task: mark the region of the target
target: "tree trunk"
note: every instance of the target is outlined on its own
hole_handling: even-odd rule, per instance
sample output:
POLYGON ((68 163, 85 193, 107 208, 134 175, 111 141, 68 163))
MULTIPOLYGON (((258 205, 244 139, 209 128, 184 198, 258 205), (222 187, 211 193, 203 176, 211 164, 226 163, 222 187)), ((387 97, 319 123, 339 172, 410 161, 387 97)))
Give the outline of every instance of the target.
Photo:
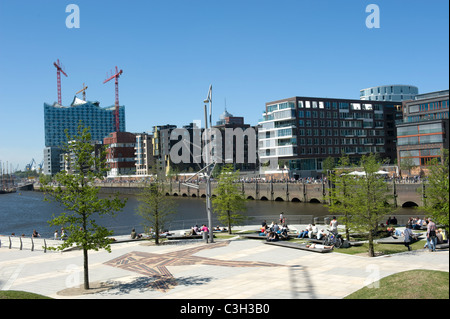
POLYGON ((231 222, 230 211, 227 211, 228 217, 228 234, 232 235, 230 234, 232 234, 231 226, 231 222))
POLYGON ((88 262, 88 250, 84 248, 83 250, 84 262, 84 289, 87 290, 89 289, 89 279, 88 262))
MULTIPOLYGON (((84 289, 87 290, 89 289, 89 279, 88 260, 88 251, 86 247, 83 247, 84 267, 84 289)), ((87 242, 87 218, 86 214, 83 214, 83 226, 84 238, 86 244, 87 242)))
POLYGON ((369 230, 368 238, 369 244, 369 257, 373 257, 375 256, 374 251, 373 237, 373 233, 372 230, 369 230))

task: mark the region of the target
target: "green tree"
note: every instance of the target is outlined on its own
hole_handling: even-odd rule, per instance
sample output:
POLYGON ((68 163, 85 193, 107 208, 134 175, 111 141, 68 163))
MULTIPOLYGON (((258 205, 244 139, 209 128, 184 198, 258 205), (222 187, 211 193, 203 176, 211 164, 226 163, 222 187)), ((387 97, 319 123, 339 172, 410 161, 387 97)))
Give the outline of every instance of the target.
POLYGON ((426 198, 424 208, 429 215, 436 223, 444 226, 448 231, 449 225, 449 149, 444 149, 441 157, 441 161, 434 159, 429 166, 428 182, 425 189, 426 198))
POLYGON ((351 216, 351 221, 354 226, 360 230, 368 232, 369 252, 369 256, 375 256, 374 247, 374 236, 377 232, 379 224, 383 221, 385 217, 393 208, 391 203, 392 197, 389 184, 384 181, 384 176, 377 174, 382 164, 376 153, 375 154, 363 155, 361 159, 360 165, 364 170, 365 175, 361 176, 357 176, 348 180, 349 185, 346 185, 346 194, 349 198, 349 212, 351 216))
POLYGON ((333 170, 336 166, 335 158, 330 156, 323 160, 322 165, 323 172, 326 174, 328 172, 333 170))
POLYGON ((175 203, 170 197, 166 196, 166 186, 160 179, 156 179, 153 183, 146 185, 140 194, 138 194, 138 200, 140 203, 135 213, 143 218, 142 224, 145 229, 155 231, 155 244, 159 244, 161 229, 163 231, 169 221, 170 222, 172 215, 176 212, 175 203))
POLYGON ((74 246, 80 246, 83 252, 84 266, 84 289, 89 289, 88 251, 104 249, 111 253, 110 243, 113 241, 108 237, 114 233, 105 227, 98 225, 94 216, 113 215, 125 206, 126 200, 121 200, 117 197, 99 198, 99 188, 94 185, 95 180, 103 179, 108 169, 106 165, 106 154, 104 150, 96 155, 89 130, 79 125, 77 135, 71 136, 66 132, 68 143, 64 146, 65 160, 74 173, 63 171, 55 175, 55 180, 59 185, 58 187, 44 186, 46 194, 46 200, 60 203, 64 207, 65 212, 49 221, 50 226, 62 226, 67 232, 67 236, 61 245, 53 249, 60 250, 74 246))
POLYGON ((231 227, 234 225, 241 225, 245 220, 245 216, 241 213, 247 210, 246 200, 241 191, 240 184, 235 182, 239 179, 239 171, 233 171, 233 166, 229 164, 224 166, 218 178, 218 184, 214 191, 216 197, 212 199, 213 211, 218 214, 218 218, 220 222, 228 226, 228 233, 231 234, 231 227))
POLYGON ((349 193, 350 184, 355 177, 348 175, 350 163, 349 157, 344 155, 339 160, 337 167, 329 171, 329 177, 330 187, 328 195, 328 211, 334 215, 344 215, 340 221, 345 227, 345 236, 348 241, 350 239, 351 219, 351 200, 352 198, 349 193))
POLYGON ((408 175, 411 175, 411 170, 416 167, 416 166, 412 157, 410 156, 412 156, 410 152, 408 152, 404 158, 403 156, 400 160, 400 168, 403 172, 403 170, 408 171, 408 175))

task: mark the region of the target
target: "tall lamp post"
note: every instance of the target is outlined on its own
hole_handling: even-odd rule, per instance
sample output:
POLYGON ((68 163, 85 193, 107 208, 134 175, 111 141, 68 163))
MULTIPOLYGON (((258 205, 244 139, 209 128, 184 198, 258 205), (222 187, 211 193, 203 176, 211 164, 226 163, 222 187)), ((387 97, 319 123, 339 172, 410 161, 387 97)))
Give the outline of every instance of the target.
POLYGON ((212 143, 211 138, 212 120, 212 85, 210 85, 207 97, 204 101, 205 123, 205 127, 206 141, 205 150, 206 154, 205 158, 206 162, 205 172, 206 178, 206 207, 208 220, 209 236, 209 242, 212 243, 214 242, 213 236, 212 219, 212 204, 211 200, 212 196, 211 177, 215 162, 212 158, 211 153, 212 143), (209 118, 208 120, 207 104, 209 102, 209 118))
POLYGON ((207 97, 203 102, 205 103, 204 107, 205 119, 205 148, 203 149, 204 153, 205 165, 201 170, 194 175, 187 179, 183 184, 188 187, 191 187, 195 189, 199 189, 199 184, 193 184, 191 181, 194 177, 200 175, 203 171, 203 173, 206 178, 206 206, 208 222, 209 234, 209 242, 212 243, 214 242, 213 236, 212 217, 212 204, 211 199, 212 195, 211 180, 211 176, 215 166, 215 162, 211 154, 212 145, 211 141, 212 117, 212 85, 210 85, 207 97), (208 114, 207 105, 205 105, 209 103, 209 117, 208 114))

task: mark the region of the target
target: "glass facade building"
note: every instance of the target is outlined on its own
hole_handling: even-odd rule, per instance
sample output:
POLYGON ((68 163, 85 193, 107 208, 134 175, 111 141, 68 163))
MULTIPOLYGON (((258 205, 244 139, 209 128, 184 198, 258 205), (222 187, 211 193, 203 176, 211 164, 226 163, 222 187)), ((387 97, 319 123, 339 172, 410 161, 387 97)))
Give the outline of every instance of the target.
POLYGON ((398 158, 399 164, 403 160, 409 158, 415 166, 426 166, 430 160, 441 157, 441 148, 449 148, 448 134, 449 136, 449 90, 434 92, 418 95, 415 100, 408 101, 404 101, 402 107, 403 119, 397 122, 397 136, 398 140, 397 144, 398 158))
POLYGON ((288 163, 292 177, 301 176, 317 176, 322 169, 322 161, 328 157, 338 158, 345 154, 349 155, 351 161, 357 162, 363 154, 377 153, 393 162, 396 156, 396 147, 395 124, 396 120, 401 119, 401 103, 308 97, 295 97, 287 99, 266 103, 266 111, 259 123, 258 142, 259 155, 261 162, 280 159, 288 163))
POLYGON ((386 85, 382 86, 378 86, 360 90, 360 100, 383 101, 389 101, 398 102, 406 100, 410 100, 414 99, 419 92, 417 87, 410 85, 386 85))
MULTIPOLYGON (((115 131, 115 120, 114 115, 115 107, 100 108, 99 102, 82 101, 82 103, 73 103, 68 107, 61 106, 56 103, 52 105, 45 103, 44 104, 45 147, 60 147, 67 141, 65 131, 67 128, 70 135, 75 135, 79 124, 90 128, 90 132, 94 141, 101 141, 111 133, 115 131)), ((120 123, 120 131, 124 132, 126 130, 125 125, 125 107, 121 105, 119 109, 120 123)))

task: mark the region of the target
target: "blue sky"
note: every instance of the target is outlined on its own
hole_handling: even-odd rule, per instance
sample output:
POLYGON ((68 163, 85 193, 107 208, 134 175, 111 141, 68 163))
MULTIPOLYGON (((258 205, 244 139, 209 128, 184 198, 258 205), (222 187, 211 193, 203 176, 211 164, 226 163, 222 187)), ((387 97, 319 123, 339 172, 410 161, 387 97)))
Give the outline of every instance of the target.
POLYGON ((421 93, 449 88, 449 67, 449 3, 445 0, 422 1, 384 0, 226 0, 145 0, 116 1, 54 0, 25 1, 0 0, 0 160, 23 168, 33 158, 39 162, 43 159, 44 138, 43 103, 57 102, 56 71, 52 63, 60 59, 69 77, 62 77, 62 105, 68 105, 84 82, 88 85, 87 99, 99 101, 102 107, 114 105, 114 82, 103 84, 107 73, 117 65, 124 72, 119 81, 120 104, 126 106, 126 131, 137 132, 150 131, 153 125, 168 124, 184 125, 203 117, 203 101, 207 94, 209 85, 213 85, 214 120, 222 113, 226 102, 228 111, 236 116, 244 116, 247 124, 257 124, 266 102, 294 96, 313 96, 359 99, 359 89, 386 84, 409 84, 418 86, 421 93), (66 28, 66 5, 76 3, 80 10, 80 29, 66 28), (366 28, 366 6, 373 3, 380 7, 380 29, 366 28))

